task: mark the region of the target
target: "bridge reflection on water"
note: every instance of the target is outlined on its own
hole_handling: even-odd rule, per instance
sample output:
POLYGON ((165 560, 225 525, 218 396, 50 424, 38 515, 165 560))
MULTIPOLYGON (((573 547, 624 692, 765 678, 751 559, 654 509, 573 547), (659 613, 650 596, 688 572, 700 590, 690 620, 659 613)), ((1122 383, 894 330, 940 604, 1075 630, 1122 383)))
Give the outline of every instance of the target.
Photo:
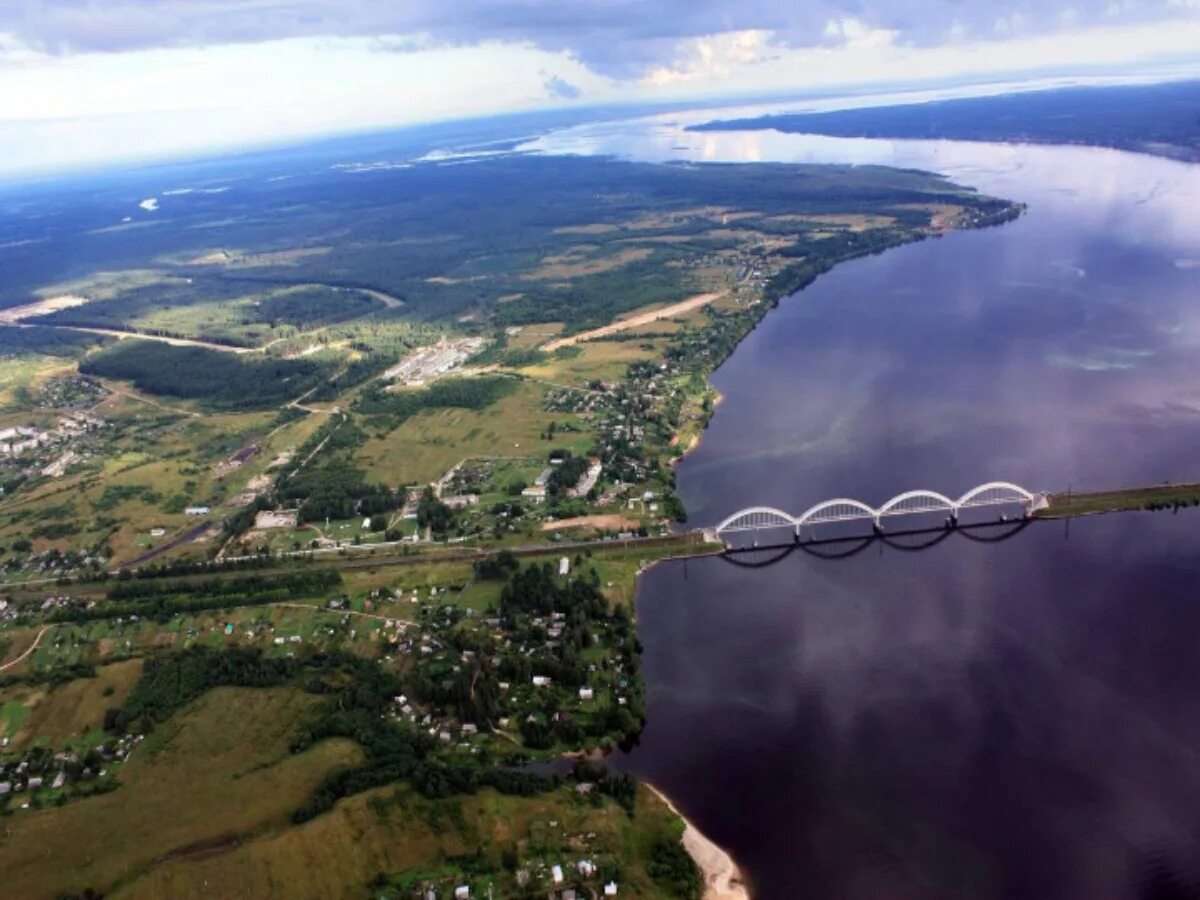
POLYGON ((761 568, 776 564, 792 554, 799 552, 820 559, 833 561, 853 558, 875 545, 905 552, 920 552, 931 549, 953 536, 979 543, 999 543, 1009 540, 1031 525, 1033 520, 1027 517, 1011 521, 912 529, 888 533, 878 532, 868 535, 837 537, 799 542, 792 541, 763 546, 729 547, 719 557, 732 565, 747 568, 761 568))

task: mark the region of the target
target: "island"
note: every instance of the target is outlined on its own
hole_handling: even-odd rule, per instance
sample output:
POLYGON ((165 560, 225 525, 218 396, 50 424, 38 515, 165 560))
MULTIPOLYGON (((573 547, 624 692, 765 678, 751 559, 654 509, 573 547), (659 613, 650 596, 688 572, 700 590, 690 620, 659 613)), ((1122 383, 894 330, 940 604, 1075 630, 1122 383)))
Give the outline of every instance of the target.
POLYGON ((749 118, 713 121, 690 127, 693 131, 763 130, 845 137, 1090 145, 1151 154, 1191 162, 1200 161, 1200 82, 1194 80, 1153 84, 1082 86, 1032 90, 994 95, 817 112, 784 113, 749 118))

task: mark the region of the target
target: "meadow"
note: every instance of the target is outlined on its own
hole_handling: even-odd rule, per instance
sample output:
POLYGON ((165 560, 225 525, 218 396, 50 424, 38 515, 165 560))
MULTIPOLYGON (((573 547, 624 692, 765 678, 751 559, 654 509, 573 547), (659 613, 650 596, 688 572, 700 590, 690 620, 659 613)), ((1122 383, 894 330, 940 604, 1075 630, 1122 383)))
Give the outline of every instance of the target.
POLYGON ((6 827, 0 855, 0 878, 13 896, 44 897, 91 888, 107 892, 135 880, 164 859, 201 855, 286 824, 291 812, 334 766, 356 761, 359 751, 351 742, 330 739, 297 756, 287 750, 300 717, 313 705, 313 698, 292 689, 256 690, 231 688, 212 691, 177 721, 165 725, 142 745, 122 770, 119 788, 66 806, 24 811, 19 828, 6 827), (51 867, 42 863, 48 856, 56 861, 51 867))

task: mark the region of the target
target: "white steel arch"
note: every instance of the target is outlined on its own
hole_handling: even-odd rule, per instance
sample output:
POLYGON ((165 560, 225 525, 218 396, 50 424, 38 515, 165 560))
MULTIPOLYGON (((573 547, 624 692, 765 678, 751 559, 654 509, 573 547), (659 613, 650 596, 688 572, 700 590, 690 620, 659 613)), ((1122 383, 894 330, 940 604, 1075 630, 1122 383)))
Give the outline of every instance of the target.
POLYGON ((890 515, 899 515, 941 511, 943 510, 953 513, 957 508, 956 502, 942 494, 934 491, 919 489, 900 494, 885 503, 877 512, 878 519, 890 515))
POLYGON ((748 507, 729 516, 714 529, 718 535, 792 527, 798 537, 801 526, 869 519, 879 528, 883 517, 944 511, 951 514, 951 523, 956 522, 960 509, 1020 503, 1031 509, 1037 500, 1033 493, 1011 482, 993 481, 972 488, 955 501, 936 491, 921 489, 908 491, 892 498, 877 509, 852 498, 837 498, 816 504, 797 517, 777 508, 765 506, 748 507))
POLYGON ((978 505, 991 505, 1002 502, 1019 502, 1032 503, 1035 499, 1034 494, 1013 483, 996 481, 977 486, 966 493, 958 499, 956 506, 960 508, 978 505))
POLYGON ((794 520, 797 526, 827 522, 846 521, 865 518, 875 519, 877 511, 873 508, 859 501, 846 498, 838 498, 820 503, 810 508, 794 520))
POLYGON ((723 533, 795 526, 795 521, 790 514, 776 508, 763 506, 745 508, 733 514, 716 527, 717 533, 723 533))

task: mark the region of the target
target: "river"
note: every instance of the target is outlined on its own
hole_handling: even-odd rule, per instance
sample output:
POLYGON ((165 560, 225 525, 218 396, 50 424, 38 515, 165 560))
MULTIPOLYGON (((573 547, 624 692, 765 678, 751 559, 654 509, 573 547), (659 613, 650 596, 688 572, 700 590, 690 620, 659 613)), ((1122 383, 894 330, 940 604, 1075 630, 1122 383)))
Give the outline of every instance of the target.
MULTIPOLYGON (((642 580, 638 603, 648 694, 648 726, 625 764, 664 790, 690 819, 737 858, 763 898, 1104 898, 1188 896, 1200 886, 1200 556, 1195 551, 1200 512, 1130 514, 1034 525, 990 544, 955 534, 920 552, 876 542, 843 559, 820 559, 799 550, 768 567, 748 569, 715 558, 655 567, 642 580)), ((679 468, 679 486, 694 524, 711 525, 739 507, 763 502, 798 513, 819 500, 846 495, 876 505, 900 491, 926 487, 953 496, 993 478, 1038 490, 1083 489, 1200 477, 1200 167, 1102 149, 837 139, 767 132, 689 133, 680 124, 716 116, 694 113, 580 127, 546 135, 530 146, 543 152, 602 153, 645 160, 856 162, 921 168, 1029 205, 1025 217, 999 228, 957 233, 843 265, 771 312, 713 377, 724 398, 701 445, 679 468)))

